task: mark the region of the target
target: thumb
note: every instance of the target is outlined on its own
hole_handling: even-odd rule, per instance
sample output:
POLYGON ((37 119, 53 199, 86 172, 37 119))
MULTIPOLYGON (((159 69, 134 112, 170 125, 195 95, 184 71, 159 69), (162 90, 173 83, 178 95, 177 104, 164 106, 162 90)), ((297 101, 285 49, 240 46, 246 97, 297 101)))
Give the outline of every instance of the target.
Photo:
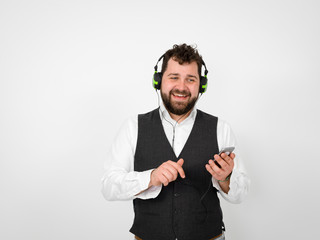
POLYGON ((183 165, 184 161, 182 158, 178 160, 177 162, 181 167, 183 165))

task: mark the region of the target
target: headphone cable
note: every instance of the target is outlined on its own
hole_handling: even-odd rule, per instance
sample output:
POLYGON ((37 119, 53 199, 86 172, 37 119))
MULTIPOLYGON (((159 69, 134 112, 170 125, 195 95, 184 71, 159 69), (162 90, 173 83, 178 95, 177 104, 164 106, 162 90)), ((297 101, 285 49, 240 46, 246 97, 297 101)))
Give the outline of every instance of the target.
MULTIPOLYGON (((158 98, 158 104, 162 117, 162 119, 164 119, 172 126, 173 130, 172 147, 172 148, 175 153, 174 146, 175 134, 175 130, 176 126, 178 123, 188 112, 184 114, 177 120, 175 120, 175 124, 174 125, 168 120, 164 117, 162 109, 160 107, 160 100, 158 91, 156 89, 156 91, 158 98)), ((200 93, 200 95, 197 99, 194 106, 195 106, 198 101, 201 97, 203 93, 200 93)))
POLYGON ((163 119, 169 123, 172 127, 173 131, 173 136, 172 141, 171 145, 172 143, 172 148, 175 153, 174 145, 175 135, 175 130, 176 126, 181 118, 182 118, 188 113, 183 114, 178 120, 175 120, 175 124, 173 124, 168 120, 167 120, 163 114, 163 112, 161 108, 160 107, 160 100, 158 91, 156 90, 158 98, 158 105, 161 112, 162 118, 163 119))

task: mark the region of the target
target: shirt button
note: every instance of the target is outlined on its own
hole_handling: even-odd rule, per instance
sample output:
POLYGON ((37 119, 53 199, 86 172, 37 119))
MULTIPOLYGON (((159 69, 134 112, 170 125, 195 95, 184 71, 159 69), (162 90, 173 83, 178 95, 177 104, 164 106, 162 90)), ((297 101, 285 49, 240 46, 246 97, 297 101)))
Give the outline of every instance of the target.
POLYGON ((174 193, 175 198, 176 197, 180 196, 180 194, 178 193, 174 193))

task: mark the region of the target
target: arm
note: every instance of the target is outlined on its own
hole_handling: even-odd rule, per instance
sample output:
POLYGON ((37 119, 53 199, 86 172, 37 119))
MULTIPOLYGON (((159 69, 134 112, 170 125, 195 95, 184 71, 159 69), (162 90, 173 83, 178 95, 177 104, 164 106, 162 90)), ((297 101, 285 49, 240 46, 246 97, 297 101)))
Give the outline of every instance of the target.
POLYGON ((106 200, 130 200, 136 198, 148 199, 149 198, 155 198, 161 190, 161 186, 154 187, 154 186, 149 187, 150 177, 152 169, 142 172, 134 171, 134 156, 137 138, 137 116, 128 120, 127 120, 120 130, 111 147, 110 151, 108 152, 107 159, 104 166, 105 170, 102 180, 102 194, 106 200))
POLYGON ((239 146, 238 146, 234 135, 232 131, 230 126, 225 121, 218 119, 217 133, 219 149, 220 151, 224 147, 235 146, 234 154, 229 155, 232 159, 232 163, 229 162, 229 165, 232 165, 232 172, 231 176, 229 180, 225 182, 219 182, 217 178, 212 177, 212 183, 214 187, 218 190, 223 198, 228 201, 232 203, 240 203, 248 193, 248 189, 250 184, 250 180, 247 175, 244 165, 239 152, 239 146))

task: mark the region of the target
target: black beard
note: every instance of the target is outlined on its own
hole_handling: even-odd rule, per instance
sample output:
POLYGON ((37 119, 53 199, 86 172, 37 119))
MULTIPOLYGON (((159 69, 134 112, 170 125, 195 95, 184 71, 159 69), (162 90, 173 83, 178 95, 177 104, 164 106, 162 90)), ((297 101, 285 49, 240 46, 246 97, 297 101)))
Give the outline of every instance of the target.
MULTIPOLYGON (((187 113, 194 107, 197 100, 197 97, 191 98, 187 103, 187 104, 178 103, 178 106, 182 106, 179 108, 174 106, 171 102, 171 98, 173 91, 172 89, 169 93, 169 96, 161 92, 161 96, 164 104, 167 110, 173 114, 178 115, 180 115, 179 116, 187 113)), ((174 93, 177 94, 190 95, 191 94, 185 91, 181 91, 175 90, 174 93)))

